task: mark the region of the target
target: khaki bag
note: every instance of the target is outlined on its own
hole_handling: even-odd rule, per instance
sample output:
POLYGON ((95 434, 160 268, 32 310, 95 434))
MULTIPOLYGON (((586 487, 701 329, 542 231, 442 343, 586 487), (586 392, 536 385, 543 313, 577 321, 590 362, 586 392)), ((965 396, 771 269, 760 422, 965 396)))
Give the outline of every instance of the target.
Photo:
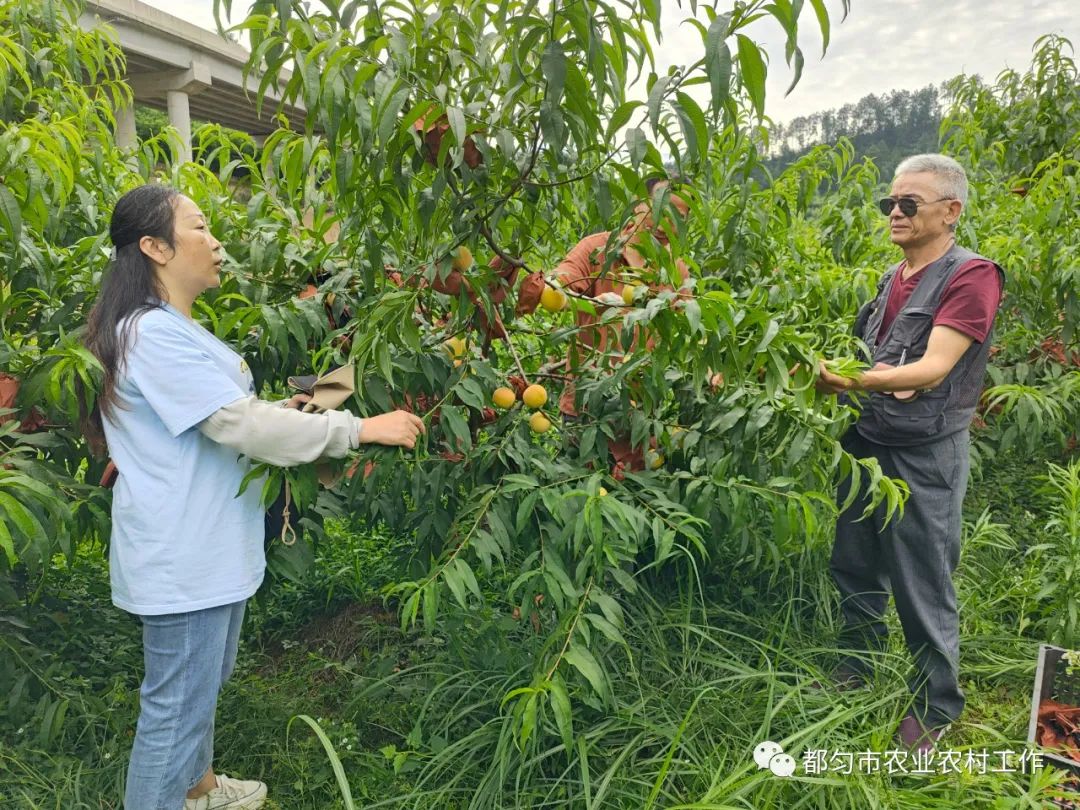
POLYGON ((303 412, 319 413, 340 407, 355 391, 355 370, 353 364, 346 364, 320 376, 315 375, 293 376, 288 378, 288 383, 293 389, 311 396, 312 400, 303 407, 303 412))
MULTIPOLYGON (((292 376, 287 381, 290 387, 313 398, 301 410, 310 413, 320 413, 340 407, 355 392, 355 367, 351 364, 346 364, 320 376, 314 375, 292 376)), ((293 545, 298 537, 291 523, 291 493, 288 481, 286 481, 283 491, 267 511, 265 522, 267 540, 271 541, 276 537, 286 545, 293 545)), ((316 467, 320 483, 326 487, 331 487, 340 479, 340 475, 328 464, 318 464, 316 467)))

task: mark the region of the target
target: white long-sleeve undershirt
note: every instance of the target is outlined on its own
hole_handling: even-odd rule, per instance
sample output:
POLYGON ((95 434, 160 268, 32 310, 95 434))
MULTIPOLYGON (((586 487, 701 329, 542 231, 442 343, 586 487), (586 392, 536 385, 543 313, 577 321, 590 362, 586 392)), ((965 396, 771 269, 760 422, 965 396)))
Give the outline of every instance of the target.
POLYGON ((198 424, 198 430, 211 440, 231 448, 253 460, 283 467, 288 467, 315 461, 321 458, 340 458, 359 446, 359 435, 363 420, 346 411, 332 410, 316 414, 283 407, 284 402, 272 403, 250 396, 229 403, 198 424))

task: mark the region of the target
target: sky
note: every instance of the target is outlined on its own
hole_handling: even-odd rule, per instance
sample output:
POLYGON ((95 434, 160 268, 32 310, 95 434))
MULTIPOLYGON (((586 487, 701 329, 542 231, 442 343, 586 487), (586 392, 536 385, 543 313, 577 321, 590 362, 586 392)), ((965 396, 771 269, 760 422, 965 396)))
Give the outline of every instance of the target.
MULTIPOLYGON (((867 94, 934 85, 961 73, 978 74, 990 81, 1007 67, 1023 71, 1030 63, 1032 44, 1041 34, 1062 33, 1080 49, 1080 0, 852 0, 848 18, 840 23, 842 0, 826 0, 833 17, 830 45, 825 57, 821 59, 821 35, 808 1, 801 19, 800 41, 806 60, 801 82, 789 96, 783 96, 793 76, 784 59, 784 35, 777 23, 767 18, 754 23, 749 31, 753 39, 764 44, 770 55, 766 113, 777 122, 854 102, 867 94)), ((662 74, 670 64, 696 60, 704 51, 698 31, 681 21, 690 14, 689 0, 661 0, 663 11, 662 41, 657 51, 658 71, 662 74)), ((213 29, 212 0, 143 0, 149 4, 201 26, 213 29)), ((245 7, 246 0, 234 0, 234 13, 245 7)), ((730 9, 730 0, 720 0, 719 9, 730 9)), ((705 20, 701 7, 708 3, 699 0, 699 16, 705 20)))

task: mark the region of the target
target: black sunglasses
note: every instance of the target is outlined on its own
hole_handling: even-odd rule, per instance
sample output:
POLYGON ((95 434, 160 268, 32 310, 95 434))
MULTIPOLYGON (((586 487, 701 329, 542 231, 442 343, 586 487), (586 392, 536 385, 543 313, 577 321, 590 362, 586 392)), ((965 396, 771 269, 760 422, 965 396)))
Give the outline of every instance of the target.
POLYGON ((942 201, 954 199, 952 198, 939 198, 935 200, 923 202, 907 197, 896 198, 892 197, 886 197, 879 200, 878 207, 884 215, 889 216, 895 207, 899 207, 901 214, 909 218, 914 217, 917 213, 919 207, 942 201))

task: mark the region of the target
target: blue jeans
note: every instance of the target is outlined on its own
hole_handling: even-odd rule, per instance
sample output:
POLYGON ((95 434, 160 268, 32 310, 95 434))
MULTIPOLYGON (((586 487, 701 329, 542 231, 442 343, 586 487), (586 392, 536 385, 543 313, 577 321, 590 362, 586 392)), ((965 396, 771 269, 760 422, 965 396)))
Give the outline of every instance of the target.
POLYGON ((187 613, 142 616, 145 674, 140 691, 140 713, 127 775, 124 807, 128 810, 176 810, 182 808, 187 791, 196 785, 211 766, 213 755, 214 718, 219 690, 234 668, 246 601, 187 613))

